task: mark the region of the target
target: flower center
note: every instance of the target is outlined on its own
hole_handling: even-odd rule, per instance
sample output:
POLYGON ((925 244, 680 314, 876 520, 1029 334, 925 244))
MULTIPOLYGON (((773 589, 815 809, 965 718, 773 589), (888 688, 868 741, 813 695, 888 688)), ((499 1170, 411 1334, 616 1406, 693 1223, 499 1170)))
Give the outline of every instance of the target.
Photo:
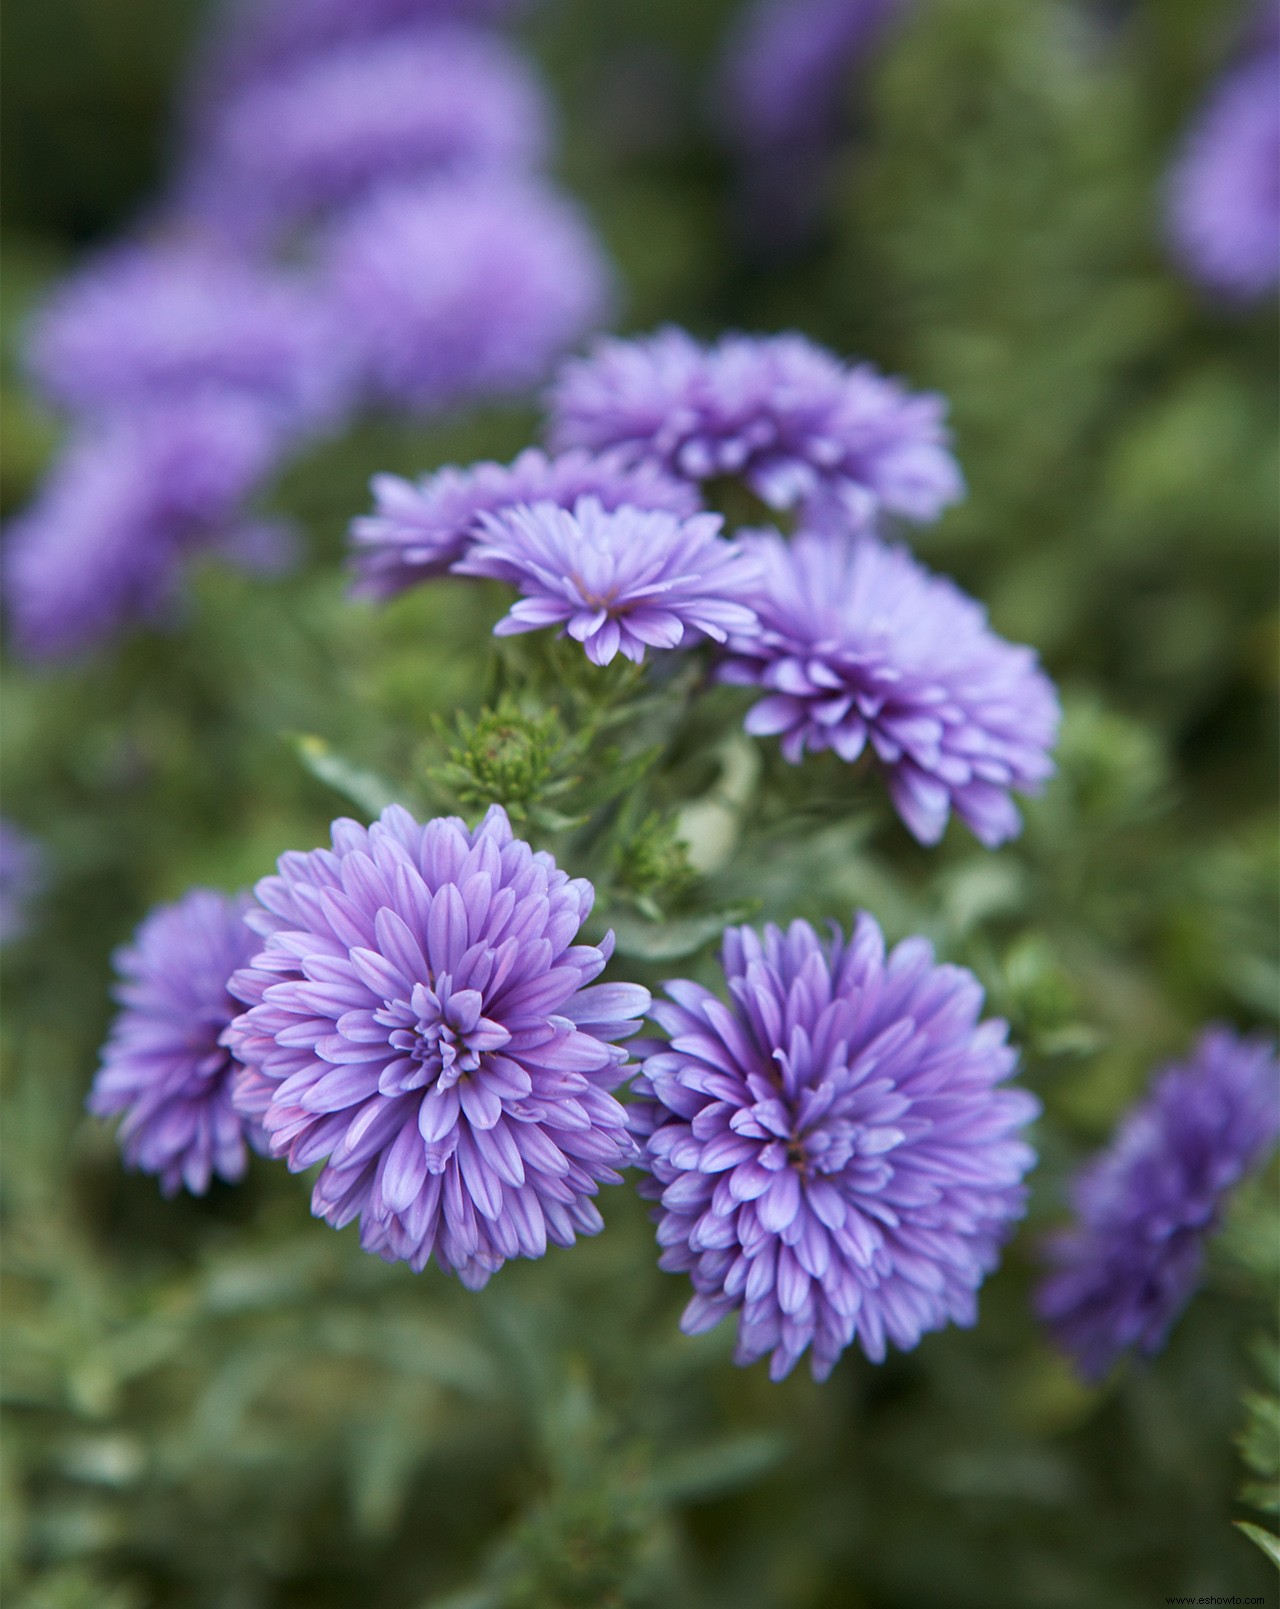
POLYGON ((385 1069, 378 1086, 383 1093, 396 1094, 434 1086, 445 1090, 481 1072, 485 1053, 499 1049, 511 1040, 508 1029, 482 1015, 483 999, 478 989, 454 989, 451 975, 442 972, 432 983, 415 984, 409 1001, 393 1001, 374 1014, 376 1020, 391 1029, 387 1043, 400 1055, 385 1069))

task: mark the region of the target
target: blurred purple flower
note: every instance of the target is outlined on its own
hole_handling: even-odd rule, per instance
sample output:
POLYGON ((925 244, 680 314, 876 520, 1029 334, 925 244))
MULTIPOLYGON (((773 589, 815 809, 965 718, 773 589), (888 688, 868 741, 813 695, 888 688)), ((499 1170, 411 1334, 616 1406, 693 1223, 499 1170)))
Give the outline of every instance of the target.
POLYGON ((1224 1026, 1205 1029, 1188 1060, 1162 1068, 1144 1099, 1122 1120, 1109 1147, 1078 1174, 1071 1192, 1077 1221, 1050 1241, 1046 1250, 1055 1269, 1037 1291, 1037 1311, 1087 1380, 1100 1380, 1122 1353, 1132 1347, 1149 1356, 1159 1351, 1200 1281, 1204 1242, 1217 1226, 1227 1195, 1246 1173, 1269 1156, 1280 1130, 1280 1071, 1274 1043, 1259 1035, 1243 1038, 1224 1026))
POLYGON ((831 749, 850 763, 867 751, 883 774, 897 812, 921 843, 940 839, 952 809, 985 845, 994 846, 1020 831, 1020 819, 1008 791, 1035 793, 1049 775, 1060 710, 1053 685, 1039 668, 1034 650, 1008 643, 989 630, 984 609, 947 579, 931 575, 901 547, 890 547, 868 533, 851 541, 802 531, 789 544, 775 532, 751 533, 743 540, 760 564, 763 578, 751 599, 759 618, 755 631, 731 636, 721 679, 766 690, 768 695, 747 714, 745 728, 752 735, 781 734, 784 758, 797 764, 805 753, 831 749))
POLYGON ((575 450, 551 458, 533 447, 522 452, 509 466, 485 461, 463 469, 447 465, 413 483, 395 475, 375 475, 372 484, 378 512, 356 519, 351 526, 357 594, 383 600, 417 583, 446 573, 480 534, 480 518, 522 504, 548 502, 569 508, 583 495, 595 496, 607 511, 628 504, 641 509, 660 509, 682 517, 696 513, 700 505, 694 489, 648 464, 630 467, 616 454, 593 455, 575 450))
POLYGON ((1168 182, 1168 230, 1175 253, 1193 278, 1224 298, 1246 301, 1264 296, 1280 284, 1280 52, 1270 50, 1232 71, 1220 82, 1192 126, 1168 182))
POLYGON ((360 39, 306 60, 256 84, 218 110, 180 185, 179 207, 234 238, 257 239, 354 203, 388 181, 411 180, 445 170, 518 169, 534 165, 546 154, 550 118, 542 87, 522 56, 499 35, 458 24, 360 39))
POLYGON ((883 1361, 887 1341, 908 1350, 928 1331, 976 1320, 976 1292, 1025 1205, 1022 1178, 1036 1154, 1015 1135, 1039 1110, 1032 1095, 998 1087, 1016 1066, 1003 1021, 978 1022, 983 990, 968 970, 935 964, 927 941, 910 938, 887 955, 876 921, 863 912, 848 943, 835 925, 824 943, 807 923, 725 931, 723 960, 733 1006, 693 982, 673 981, 650 1013, 671 1037, 669 1045, 651 1046, 633 1086, 642 1101, 628 1110, 653 1180, 641 1190, 656 1199, 661 1268, 690 1273, 696 1293, 681 1322, 686 1333, 699 1333, 740 1310, 736 1361, 744 1365, 771 1353, 770 1376, 783 1378, 810 1344, 813 1375, 823 1380, 855 1336, 869 1359, 883 1361))
POLYGON ((133 414, 92 421, 73 437, 31 506, 10 523, 3 551, 4 591, 19 650, 32 659, 57 659, 93 647, 133 620, 157 620, 174 602, 183 559, 197 550, 219 550, 247 566, 264 567, 280 558, 281 530, 243 519, 239 507, 274 467, 279 449, 278 419, 248 400, 221 392, 151 406, 133 414))
POLYGON ((7 819, 0 818, 0 946, 24 936, 28 925, 28 908, 44 882, 44 853, 39 842, 7 819))
POLYGON ((261 954, 231 980, 232 991, 250 1008, 233 1023, 227 1040, 247 1067, 235 1095, 241 1110, 261 1117, 272 1147, 296 1171, 325 1162, 312 1194, 313 1211, 338 1228, 359 1216, 363 1248, 421 1270, 431 1257, 476 1289, 510 1256, 534 1257, 603 1227, 591 1196, 633 1157, 622 1108, 612 1095, 627 1053, 612 1042, 634 1032, 650 1001, 646 990, 626 983, 586 987, 603 969, 613 945, 574 944, 595 892, 512 835, 506 814, 494 805, 474 832, 454 817, 419 824, 394 805, 368 830, 347 819, 333 823, 333 849, 286 855, 255 891, 262 908, 248 918, 266 940, 261 954))
POLYGON ((195 389, 222 387, 250 396, 278 413, 283 428, 305 430, 337 421, 351 389, 350 363, 345 360, 341 333, 325 305, 300 277, 252 263, 205 245, 179 244, 132 244, 106 252, 58 288, 34 321, 28 335, 28 366, 37 385, 54 401, 72 410, 99 410, 183 397, 195 389))
POLYGON ((389 403, 429 412, 465 400, 522 393, 542 381, 559 355, 602 318, 609 300, 610 274, 599 246, 579 208, 545 184, 516 177, 487 174, 434 180, 381 192, 341 221, 329 242, 327 265, 338 312, 363 354, 369 391, 389 403))
POLYGON ((727 476, 740 477, 770 508, 802 508, 808 523, 859 528, 881 512, 930 521, 964 493, 943 420, 945 402, 933 393, 912 394, 865 363, 851 368, 798 334, 763 337, 728 335, 706 348, 680 329, 667 328, 646 339, 602 339, 588 357, 567 361, 553 385, 551 439, 555 447, 618 448, 696 482, 727 476))
POLYGON ((261 1150, 263 1137, 255 1125, 246 1125, 231 1104, 233 1057, 220 1038, 239 1007, 226 990, 231 973, 248 961, 257 947, 256 936, 243 922, 249 899, 196 888, 174 904, 158 907, 142 922, 131 947, 119 949, 114 959, 121 981, 115 993, 122 1008, 111 1030, 87 1104, 90 1111, 103 1119, 124 1113, 117 1137, 128 1165, 159 1176, 163 1193, 170 1197, 182 1186, 194 1194, 204 1194, 213 1175, 232 1183, 243 1177, 247 1164, 246 1138, 261 1150))
POLYGON ((682 519, 668 512, 623 506, 609 513, 595 496, 579 498, 571 512, 548 501, 481 516, 482 535, 453 568, 455 573, 490 577, 515 584, 524 595, 495 627, 495 635, 508 636, 556 625, 582 645, 593 664, 608 665, 618 653, 641 663, 647 647, 670 649, 700 633, 722 643, 729 632, 751 630, 756 616, 742 600, 755 581, 757 566, 739 547, 720 537, 721 516, 705 513, 682 519))

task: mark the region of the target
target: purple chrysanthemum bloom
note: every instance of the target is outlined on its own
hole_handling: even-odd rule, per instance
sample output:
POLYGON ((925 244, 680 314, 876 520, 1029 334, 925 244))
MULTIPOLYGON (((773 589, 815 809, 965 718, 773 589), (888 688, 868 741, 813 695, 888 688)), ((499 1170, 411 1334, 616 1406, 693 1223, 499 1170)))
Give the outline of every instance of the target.
POLYGON ((72 439, 32 505, 9 524, 3 552, 6 601, 20 651, 30 658, 55 659, 97 645, 132 620, 157 620, 173 602, 183 559, 197 550, 216 550, 258 569, 278 561, 282 533, 276 527, 245 520, 239 507, 273 468, 279 449, 279 420, 244 399, 218 392, 93 422, 72 439))
POLYGON ((736 1361, 745 1364, 771 1353, 770 1375, 780 1380, 810 1345, 813 1376, 823 1380, 855 1336, 873 1362, 884 1359, 887 1340, 906 1350, 932 1329, 976 1322, 976 1291, 1025 1205, 1023 1177, 1036 1155, 1016 1134, 1039 1110, 1025 1091, 999 1088, 1017 1063, 1003 1020, 978 1021, 984 993, 967 969, 936 965, 926 940, 909 938, 886 956, 880 928, 863 912, 848 943, 836 925, 825 944, 808 924, 725 931, 723 962, 733 1007, 693 982, 673 981, 651 1013, 671 1042, 650 1049, 633 1087, 643 1100, 629 1110, 652 1181, 642 1191, 656 1199, 663 1269, 689 1272, 696 1292, 681 1322, 686 1333, 699 1333, 740 1310, 736 1361))
POLYGON ((345 360, 341 333, 324 302, 297 276, 250 262, 205 245, 139 245, 112 249, 61 286, 37 316, 28 335, 28 365, 37 385, 54 401, 72 410, 100 410, 184 397, 194 389, 225 388, 249 396, 277 413, 285 429, 304 430, 333 422, 341 415, 350 387, 350 364, 345 360))
POLYGON ((993 847, 1021 830, 1009 790, 1034 794, 1049 775, 1060 712, 1056 693, 1030 648, 1008 643, 990 630, 984 609, 946 578, 932 575, 906 551, 865 533, 851 541, 803 531, 789 543, 773 531, 744 537, 764 577, 751 599, 759 620, 754 632, 732 635, 719 675, 727 682, 764 688, 768 694, 746 716, 745 727, 753 735, 781 734, 784 758, 797 764, 804 753, 830 749, 850 763, 865 753, 883 774, 895 807, 910 831, 924 844, 937 843, 953 809, 983 843, 993 847))
POLYGON ((508 171, 533 167, 546 154, 550 118, 543 91, 527 61, 499 35, 460 24, 383 35, 342 45, 253 86, 223 107, 198 150, 184 185, 185 207, 235 238, 257 238, 357 202, 378 186, 449 170, 469 172, 482 167, 508 171))
POLYGON ((597 497, 586 496, 568 510, 548 502, 519 506, 497 515, 481 515, 482 535, 453 568, 455 573, 488 577, 513 583, 525 595, 494 628, 495 635, 506 636, 554 626, 583 645, 588 658, 597 665, 609 664, 618 653, 641 663, 647 647, 671 649, 700 634, 722 643, 730 633, 753 629, 756 615, 743 599, 754 583, 758 568, 746 552, 720 536, 722 517, 704 512, 684 519, 664 510, 642 510, 627 505, 608 512, 597 497))
POLYGON ((579 208, 544 183, 488 173, 465 178, 444 178, 382 192, 347 216, 333 233, 327 257, 335 304, 362 353, 370 392, 390 404, 431 411, 462 400, 522 393, 542 381, 561 354, 602 318, 609 300, 610 275, 598 244, 579 208))
POLYGON ((509 1257, 542 1255, 549 1240, 564 1246, 602 1226, 591 1196, 633 1157, 623 1109, 613 1097, 627 1053, 612 1042, 635 1031, 650 999, 646 990, 626 983, 590 986, 613 950, 611 934, 600 947, 574 942, 595 892, 512 835, 506 814, 495 805, 473 832, 455 817, 422 824, 394 805, 368 830, 347 819, 333 825, 333 849, 282 856, 278 874, 256 885, 261 909, 249 917, 266 941, 260 954, 232 979, 231 990, 250 1008, 233 1023, 227 1039, 247 1067, 236 1092, 241 1109, 262 1119, 273 1149, 295 1171, 325 1162, 312 1194, 313 1211, 338 1228, 359 1216, 363 1248, 421 1270, 431 1257, 476 1289, 509 1257))
POLYGON ((215 14, 214 26, 200 54, 192 90, 194 122, 203 122, 233 95, 249 85, 279 74, 333 47, 409 28, 452 20, 480 22, 499 18, 513 9, 513 0, 359 0, 358 5, 349 0, 232 0, 215 14))
POLYGON ((1209 289, 1229 299, 1248 300, 1263 296, 1280 284, 1280 53, 1271 50, 1231 72, 1218 86, 1192 127, 1168 185, 1168 227, 1174 249, 1189 273, 1209 289))
POLYGON ((628 504, 640 509, 660 509, 684 518, 697 512, 700 506, 695 490, 650 464, 630 466, 617 454, 594 455, 573 450, 552 458, 530 447, 508 465, 484 461, 465 469, 446 466, 413 482, 394 475, 377 475, 372 482, 378 512, 355 520, 351 526, 358 594, 383 600, 421 581, 447 573, 479 535, 481 515, 497 514, 518 504, 548 502, 571 508, 581 495, 595 496, 607 511, 628 504))
POLYGON ((243 1177, 247 1164, 246 1140, 262 1149, 261 1131, 241 1118, 232 1104, 233 1057, 220 1039, 239 1007, 226 988, 232 973, 251 958, 259 942, 243 920, 250 900, 196 888, 175 903, 155 909, 140 926, 130 947, 120 949, 113 960, 121 980, 115 992, 122 1009, 115 1020, 86 1106, 102 1119, 124 1113, 117 1137, 128 1166, 158 1175, 166 1197, 182 1188, 203 1195, 214 1175, 230 1183, 243 1177))
POLYGON ((567 361, 551 391, 551 438, 556 447, 618 448, 696 482, 724 476, 740 477, 770 508, 802 508, 809 523, 861 526, 881 511, 920 521, 933 519, 963 494, 963 480, 948 445, 943 399, 931 393, 912 394, 865 363, 850 367, 800 335, 726 336, 707 348, 679 329, 669 327, 646 339, 603 339, 588 358, 567 361))
POLYGON ((827 145, 840 118, 843 90, 852 65, 879 40, 889 20, 901 9, 902 0, 756 0, 736 18, 721 70, 720 94, 725 125, 735 144, 753 157, 770 159, 782 148, 796 154, 819 152, 827 145))
POLYGON ((28 927, 28 908, 44 882, 44 854, 39 842, 7 819, 0 818, 0 946, 23 936, 28 927))
POLYGON ((1109 1147, 1080 1172, 1071 1191, 1077 1222, 1048 1242, 1048 1256, 1056 1268, 1037 1291, 1037 1311, 1086 1379, 1099 1380, 1130 1347, 1150 1356, 1159 1350, 1199 1282, 1205 1241, 1217 1225, 1226 1197, 1239 1180, 1273 1150, 1280 1127, 1280 1070, 1274 1044, 1261 1035, 1245 1037, 1216 1025, 1204 1031, 1188 1060, 1162 1069, 1145 1097, 1122 1121, 1109 1147))

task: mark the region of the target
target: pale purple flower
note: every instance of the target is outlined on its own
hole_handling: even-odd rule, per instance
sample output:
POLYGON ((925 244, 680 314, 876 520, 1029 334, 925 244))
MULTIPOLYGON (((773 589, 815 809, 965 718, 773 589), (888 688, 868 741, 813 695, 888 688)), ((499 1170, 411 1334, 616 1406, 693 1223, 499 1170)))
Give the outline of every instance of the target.
POLYGON ((240 507, 273 468, 279 451, 279 420, 256 404, 219 391, 90 422, 72 437, 31 506, 9 524, 3 550, 4 591, 19 650, 32 659, 56 659, 97 645, 132 621, 155 621, 166 613, 176 596, 183 560, 199 550, 216 550, 258 569, 279 557, 281 530, 245 518, 240 507))
POLYGON ((773 531, 744 537, 764 577, 751 599, 759 617, 755 631, 731 636, 721 679, 764 689, 767 696, 747 714, 745 729, 754 736, 780 734, 785 759, 798 764, 804 753, 831 750, 850 763, 866 753, 882 773, 896 809, 911 832, 924 844, 938 841, 953 810, 985 845, 994 846, 1020 831, 1020 819, 1009 792, 1036 793, 1053 769, 1050 758, 1060 714, 1057 696, 1031 648, 1008 643, 990 630, 984 609, 947 579, 932 575, 903 548, 887 545, 868 532, 851 540, 802 531, 789 543, 773 531))
POLYGON ((1107 1149, 1080 1172, 1071 1188, 1076 1222, 1049 1242, 1047 1253, 1055 1269, 1037 1291, 1037 1311, 1086 1379, 1099 1380, 1127 1349, 1149 1356, 1159 1351, 1200 1281, 1204 1243, 1218 1225, 1227 1197, 1244 1175, 1268 1157, 1280 1132, 1280 1069, 1274 1043, 1262 1035, 1242 1037, 1225 1026, 1205 1029, 1188 1059, 1161 1069, 1144 1099, 1125 1116, 1107 1149))
POLYGON ((0 817, 0 946, 23 936, 27 930, 29 907, 44 882, 44 852, 38 841, 7 819, 0 817))
POLYGON ((792 156, 821 154, 839 123, 845 86, 854 63, 878 42, 891 18, 901 9, 902 0, 755 0, 736 16, 721 69, 720 97, 725 125, 735 144, 756 159, 773 160, 781 149, 792 156))
POLYGON ((722 517, 704 513, 682 519, 669 512, 624 506, 609 512, 596 497, 581 497, 570 511, 547 501, 480 517, 482 535, 453 567, 455 573, 490 577, 516 585, 524 596, 495 627, 495 635, 506 636, 554 626, 583 645, 588 658, 597 665, 609 664, 618 653, 641 663, 647 648, 670 649, 702 635, 722 643, 730 632, 751 630, 756 616, 742 599, 755 583, 756 565, 742 549, 720 536, 722 517))
POLYGON ((128 1166, 159 1176, 163 1193, 171 1197, 180 1187, 203 1195, 213 1175, 232 1183, 243 1177, 247 1164, 246 1139, 260 1150, 263 1138, 254 1124, 246 1124, 232 1106, 231 1089, 235 1060, 220 1039, 239 1007, 226 988, 231 974, 248 961, 257 947, 256 935, 243 923, 249 899, 197 888, 175 903, 156 908, 142 923, 131 946, 119 950, 114 959, 120 982, 114 992, 122 1008, 114 1021, 87 1104, 90 1111, 103 1119, 124 1113, 117 1137, 128 1166))
POLYGON ((363 358, 370 394, 391 404, 430 412, 458 402, 523 393, 543 380, 558 357, 603 317, 609 298, 610 272, 584 216, 568 198, 535 180, 489 174, 433 180, 380 193, 343 219, 330 240, 327 265, 336 307, 363 358))
POLYGON ((1168 183, 1168 228, 1174 251, 1193 278, 1225 298, 1246 301, 1266 295, 1280 285, 1280 53, 1273 49, 1231 71, 1218 85, 1192 127, 1168 183))
POLYGON ((205 244, 153 244, 119 246, 105 253, 60 286, 34 320, 28 335, 28 367, 38 387, 56 403, 76 411, 134 407, 147 402, 181 399, 195 389, 225 388, 255 399, 278 414, 283 427, 302 431, 337 421, 343 410, 352 381, 341 334, 325 303, 299 275, 250 262, 205 244))
POLYGON ((595 496, 607 511, 628 504, 641 509, 660 509, 682 517, 696 513, 700 505, 695 490, 652 465, 629 466, 616 454, 595 455, 573 450, 552 458, 532 447, 507 465, 484 461, 463 469, 447 465, 413 482, 394 475, 377 475, 372 482, 378 512, 354 520, 351 529, 358 594, 384 600, 412 585, 447 572, 479 535, 481 515, 499 513, 518 504, 548 502, 571 508, 581 495, 595 496))
POLYGON ((744 1365, 769 1354, 772 1379, 784 1377, 810 1345, 813 1376, 823 1380, 854 1337, 870 1360, 883 1361, 887 1342, 909 1350, 930 1330, 976 1321, 976 1292, 1025 1205, 1023 1177, 1036 1155, 1016 1134, 1039 1110, 1033 1096, 1000 1086, 1017 1063, 1003 1020, 980 1021, 982 987, 966 969, 937 964, 925 939, 908 939, 887 955, 877 922, 863 912, 848 943, 836 925, 824 942, 807 923, 726 930, 722 954, 732 1005, 691 981, 672 981, 650 1014, 670 1036, 670 1044, 651 1046, 633 1086, 642 1101, 629 1109, 652 1181, 641 1189, 656 1200, 661 1268, 689 1272, 696 1293, 681 1320, 686 1333, 698 1333, 739 1312, 736 1361, 744 1365))
POLYGON ((913 394, 866 363, 850 367, 797 333, 765 337, 730 334, 708 348, 674 327, 638 340, 602 339, 588 357, 568 360, 551 390, 551 440, 556 447, 616 448, 696 482, 722 477, 740 477, 770 508, 802 510, 808 522, 858 528, 881 513, 927 522, 964 494, 962 478, 948 445, 943 398, 929 393, 913 394))
POLYGON ((382 35, 343 44, 250 86, 216 113, 180 185, 180 207, 234 238, 254 240, 352 204, 383 184, 449 171, 467 173, 487 167, 507 171, 535 166, 546 154, 550 119, 543 90, 527 61, 499 35, 461 24, 382 35))
POLYGON ((548 1241, 564 1245, 603 1226, 591 1197, 633 1157, 623 1109, 610 1093, 620 1081, 626 1052, 612 1042, 634 1032, 650 1001, 646 990, 626 983, 591 985, 612 952, 611 934, 598 946, 576 942, 595 891, 513 836, 505 813, 494 805, 474 831, 454 817, 421 824, 394 805, 368 830, 347 819, 333 823, 333 849, 282 856, 278 874, 256 885, 260 909, 248 918, 263 936, 263 950, 230 984, 249 1009, 232 1024, 227 1040, 248 1069, 237 1086, 237 1104, 264 1124, 272 1149, 296 1171, 324 1162, 312 1196, 313 1211, 338 1228, 359 1216, 363 1248, 421 1270, 431 1257, 476 1289, 509 1257, 543 1255, 548 1241))

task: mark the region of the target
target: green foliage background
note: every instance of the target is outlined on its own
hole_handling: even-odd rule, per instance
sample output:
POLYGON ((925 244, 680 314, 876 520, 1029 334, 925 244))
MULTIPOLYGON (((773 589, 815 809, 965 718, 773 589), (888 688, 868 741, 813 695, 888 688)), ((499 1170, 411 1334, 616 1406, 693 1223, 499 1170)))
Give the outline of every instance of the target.
MULTIPOLYGON (((510 455, 532 437, 533 410, 364 427, 290 470, 272 497, 310 530, 310 562, 286 582, 203 572, 181 632, 136 638, 76 671, 5 674, 5 810, 48 844, 54 877, 31 934, 8 955, 4 1019, 5 1451, 3 1588, 22 1609, 254 1609, 367 1605, 375 1609, 1144 1609, 1170 1593, 1275 1596, 1272 1566, 1231 1521, 1271 1526, 1277 1461, 1275 1176, 1239 1200, 1201 1293, 1158 1360, 1085 1390, 1037 1332, 1027 1312, 1037 1236, 1062 1212, 1062 1183, 1164 1056, 1180 1052, 1206 1018, 1265 1023, 1276 1009, 1276 348, 1273 306, 1245 319, 1219 316, 1171 273, 1158 242, 1158 186, 1174 140, 1230 46, 1236 8, 1193 1, 927 0, 855 95, 856 129, 834 161, 823 229, 798 256, 751 252, 735 228, 731 171, 709 136, 703 107, 726 0, 544 0, 523 29, 563 104, 563 175, 591 206, 627 284, 626 326, 795 328, 948 394, 970 499, 917 540, 922 556, 988 601, 997 630, 1038 646, 1065 695, 1060 771, 1017 842, 992 855, 954 828, 938 852, 922 851, 838 762, 792 770, 736 733, 742 701, 725 690, 686 714, 533 639, 492 650, 498 594, 448 581, 375 611, 345 601, 341 536, 374 471, 510 455), (476 808, 494 790, 524 811, 526 833, 598 882, 631 977, 715 976, 710 942, 729 912, 847 920, 855 904, 976 970, 1024 1049, 1024 1079, 1046 1102, 1031 1217, 982 1295, 980 1327, 936 1335, 877 1369, 852 1352, 825 1387, 732 1368, 728 1332, 681 1338, 682 1282, 656 1272, 651 1226, 629 1188, 605 1193, 603 1237, 503 1271, 482 1294, 380 1263, 308 1216, 305 1182, 260 1161, 245 1186, 164 1204, 151 1179, 121 1173, 111 1135, 81 1112, 108 1016, 109 955, 151 905, 198 883, 246 886, 284 850, 322 843, 331 815, 373 809, 384 787, 422 809, 476 808)), ((170 0, 10 0, 5 55, 5 507, 27 498, 56 433, 14 375, 13 337, 33 297, 90 242, 118 230, 159 181, 173 84, 199 9, 170 0)))

